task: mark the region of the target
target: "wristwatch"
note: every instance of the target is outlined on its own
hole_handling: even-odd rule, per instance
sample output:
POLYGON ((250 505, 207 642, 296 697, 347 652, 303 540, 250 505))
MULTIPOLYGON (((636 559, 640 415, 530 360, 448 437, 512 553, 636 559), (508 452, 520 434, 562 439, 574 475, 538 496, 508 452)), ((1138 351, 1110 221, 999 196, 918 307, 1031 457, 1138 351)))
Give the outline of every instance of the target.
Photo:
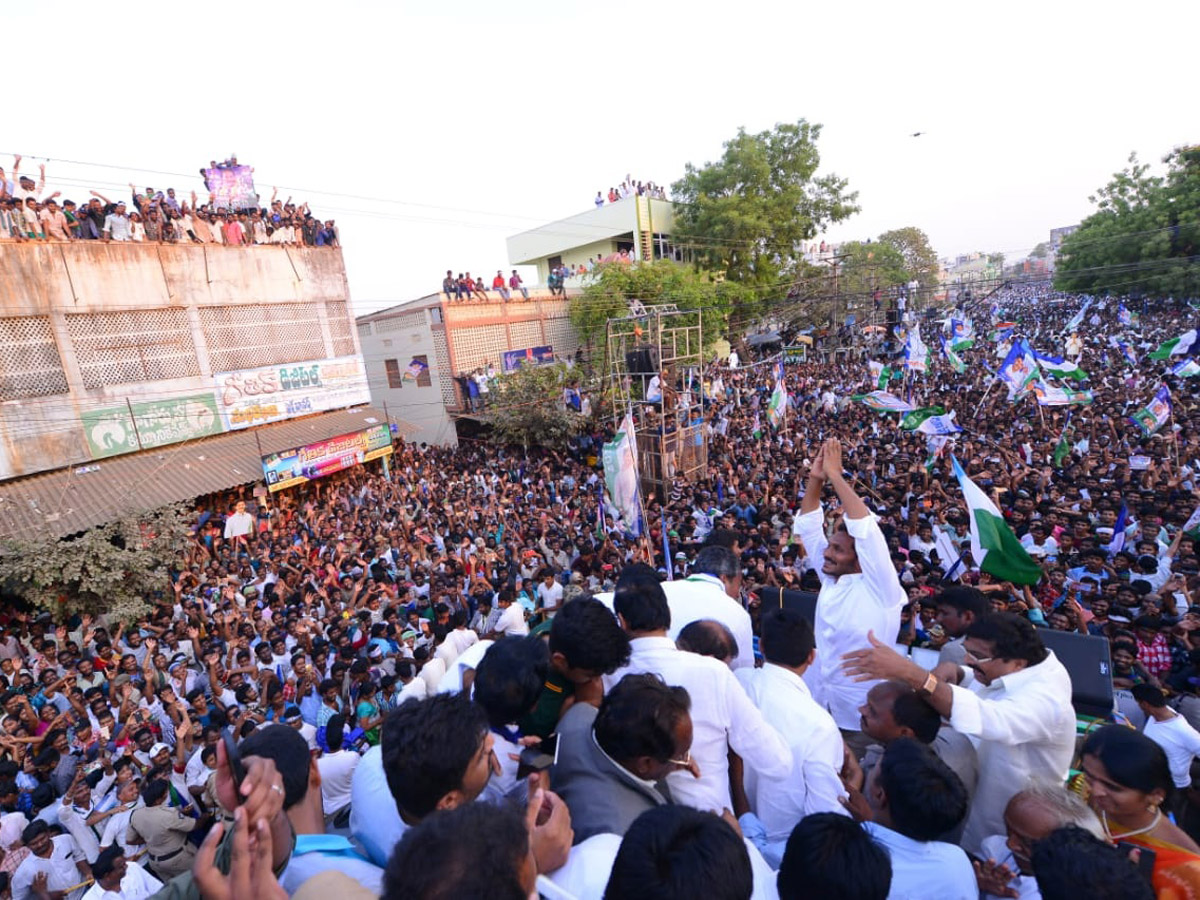
POLYGON ((919 689, 920 693, 928 697, 933 697, 940 680, 931 672, 927 676, 923 684, 919 689))

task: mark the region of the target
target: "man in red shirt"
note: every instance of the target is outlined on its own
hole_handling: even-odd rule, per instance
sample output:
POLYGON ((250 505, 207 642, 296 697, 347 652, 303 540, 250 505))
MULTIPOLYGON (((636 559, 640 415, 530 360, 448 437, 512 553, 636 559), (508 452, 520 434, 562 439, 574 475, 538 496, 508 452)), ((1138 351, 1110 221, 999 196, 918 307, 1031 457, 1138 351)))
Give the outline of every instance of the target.
POLYGON ((506 286, 502 272, 498 270, 492 284, 492 289, 499 292, 504 302, 508 302, 511 297, 511 293, 506 286))

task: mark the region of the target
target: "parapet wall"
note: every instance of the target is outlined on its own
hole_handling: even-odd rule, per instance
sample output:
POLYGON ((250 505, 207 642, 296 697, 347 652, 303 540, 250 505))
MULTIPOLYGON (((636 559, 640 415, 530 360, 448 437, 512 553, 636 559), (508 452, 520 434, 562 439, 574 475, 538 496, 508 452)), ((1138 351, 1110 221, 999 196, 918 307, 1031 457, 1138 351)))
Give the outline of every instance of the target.
MULTIPOLYGON (((88 242, 0 244, 0 479, 86 462, 106 456, 84 429, 125 406, 131 416, 167 418, 176 414, 156 405, 189 402, 194 419, 181 426, 180 435, 220 432, 204 408, 216 409, 216 375, 261 367, 359 356, 342 253, 336 248, 147 244, 88 242)), ((139 439, 132 449, 156 445, 139 439)))

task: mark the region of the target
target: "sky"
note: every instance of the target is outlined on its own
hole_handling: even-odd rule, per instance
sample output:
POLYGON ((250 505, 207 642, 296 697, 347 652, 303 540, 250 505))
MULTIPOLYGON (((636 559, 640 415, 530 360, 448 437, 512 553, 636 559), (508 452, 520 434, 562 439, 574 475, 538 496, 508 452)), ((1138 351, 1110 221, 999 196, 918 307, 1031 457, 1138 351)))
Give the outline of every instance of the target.
POLYGON ((13 152, 25 155, 22 172, 47 159, 48 188, 78 201, 92 187, 112 197, 128 195, 128 182, 183 192, 200 187, 198 167, 231 154, 254 167, 258 191, 266 199, 274 186, 339 224, 354 310, 359 315, 438 290, 445 269, 488 274, 507 267, 506 236, 589 209, 596 193, 626 176, 670 185, 692 163, 714 161, 740 126, 754 133, 803 118, 821 125, 821 170, 847 178, 863 210, 824 235, 834 241, 865 239, 895 227, 919 226, 943 258, 977 250, 1021 258, 1053 228, 1078 222, 1092 210, 1087 198, 1123 166, 1131 150, 1155 164, 1174 146, 1200 141, 1200 117, 1189 102, 1200 2, 1170 0, 1143 7, 1103 2, 916 3, 612 2, 602 5, 556 0, 307 3, 260 0, 231 7, 170 2, 28 4, 4 10, 7 34, 34 35, 53 48, 10 93, 13 113, 0 141, 0 166, 9 169, 13 152), (78 65, 58 51, 87 47, 78 65))

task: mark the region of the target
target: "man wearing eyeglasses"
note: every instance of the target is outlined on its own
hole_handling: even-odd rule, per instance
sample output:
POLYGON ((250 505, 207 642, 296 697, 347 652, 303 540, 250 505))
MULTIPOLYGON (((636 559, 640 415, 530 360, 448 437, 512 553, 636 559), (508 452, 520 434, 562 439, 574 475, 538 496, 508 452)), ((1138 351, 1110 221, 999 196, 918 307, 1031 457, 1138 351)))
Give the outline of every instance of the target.
POLYGON ((1075 749, 1076 719, 1071 702, 1071 679, 1065 667, 1043 643, 1034 625, 1023 617, 1008 613, 990 613, 973 622, 966 631, 964 664, 942 663, 929 673, 870 634, 871 648, 848 653, 842 658, 845 673, 859 680, 883 678, 903 680, 919 691, 949 724, 976 744, 980 776, 960 845, 970 853, 979 853, 983 838, 1004 831, 1003 814, 1008 801, 1034 777, 1066 780, 1075 749))

